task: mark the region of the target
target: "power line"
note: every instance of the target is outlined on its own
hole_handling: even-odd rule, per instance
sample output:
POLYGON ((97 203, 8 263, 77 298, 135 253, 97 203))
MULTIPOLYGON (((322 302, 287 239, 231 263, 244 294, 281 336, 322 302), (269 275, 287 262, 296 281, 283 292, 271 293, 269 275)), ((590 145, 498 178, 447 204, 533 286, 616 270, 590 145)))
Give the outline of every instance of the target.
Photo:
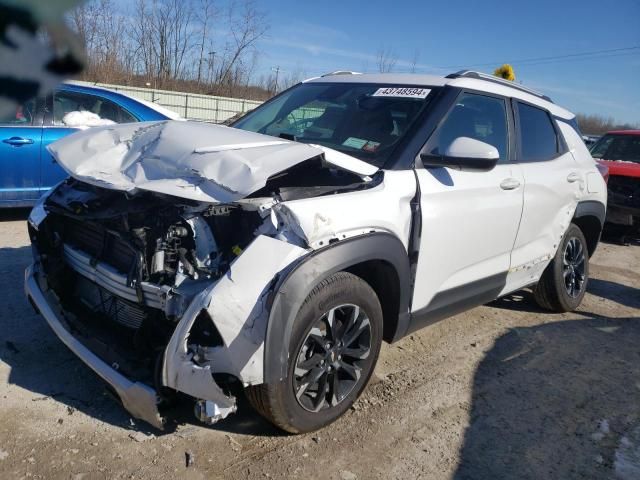
POLYGON ((623 57, 627 56, 640 55, 640 51, 636 52, 624 52, 616 53, 605 55, 596 55, 588 57, 570 58, 559 60, 550 60, 537 62, 533 62, 521 64, 516 63, 512 64, 521 68, 530 66, 534 66, 551 64, 561 62, 585 61, 596 60, 601 60, 613 58, 623 57))
POLYGON ((640 46, 633 46, 627 47, 613 49, 601 50, 556 56, 538 57, 507 61, 501 61, 448 66, 442 67, 436 67, 440 69, 450 69, 474 67, 478 67, 493 66, 506 63, 522 65, 525 64, 536 64, 530 62, 539 62, 543 61, 548 62, 566 60, 571 58, 590 57, 605 54, 609 54, 622 52, 637 53, 630 51, 640 50, 640 46))

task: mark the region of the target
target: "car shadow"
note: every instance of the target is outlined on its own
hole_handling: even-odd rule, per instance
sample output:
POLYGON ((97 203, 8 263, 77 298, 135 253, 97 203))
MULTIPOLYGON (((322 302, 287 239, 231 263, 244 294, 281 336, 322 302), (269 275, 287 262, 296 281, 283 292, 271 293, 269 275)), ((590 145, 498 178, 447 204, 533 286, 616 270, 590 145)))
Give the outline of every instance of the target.
POLYGON ((640 288, 637 288, 611 281, 594 278, 590 278, 588 283, 587 290, 590 293, 616 302, 622 305, 633 308, 640 309, 640 288))
POLYGON ((587 313, 587 319, 576 319, 523 328, 514 328, 499 338, 481 362, 474 376, 471 413, 460 454, 460 461, 454 479, 470 479, 613 478, 619 445, 626 444, 622 437, 632 438, 640 424, 640 317, 617 319, 587 313))
POLYGON ((7 221, 14 221, 25 220, 28 218, 31 208, 0 208, 0 222, 7 221))
MULTIPOLYGON (((640 309, 640 288, 630 286, 608 280, 604 280, 592 277, 588 279, 587 292, 589 293, 618 303, 628 307, 640 309)), ((547 311, 538 306, 534 298, 533 290, 525 289, 504 296, 487 304, 489 306, 495 308, 533 313, 548 313, 547 311)))
POLYGON ((103 422, 126 429, 161 435, 173 432, 180 426, 195 425, 231 433, 248 434, 258 436, 278 436, 282 433, 255 413, 244 398, 242 391, 238 392, 238 412, 226 419, 208 427, 197 421, 193 413, 193 403, 186 399, 180 399, 176 405, 166 412, 167 424, 165 430, 161 432, 141 421, 133 419, 106 388, 106 384, 58 339, 41 316, 36 313, 26 299, 23 288, 24 270, 31 261, 32 255, 30 246, 15 248, 0 248, 0 275, 5 287, 0 304, 0 329, 2 336, 0 343, 0 362, 4 362, 10 369, 7 382, 34 393, 31 402, 45 402, 56 401, 66 405, 68 414, 72 414, 76 411, 82 412, 103 422))
POLYGON ((487 306, 494 308, 532 313, 548 313, 548 311, 543 309, 537 305, 532 291, 528 289, 524 289, 501 297, 487 304, 487 306))

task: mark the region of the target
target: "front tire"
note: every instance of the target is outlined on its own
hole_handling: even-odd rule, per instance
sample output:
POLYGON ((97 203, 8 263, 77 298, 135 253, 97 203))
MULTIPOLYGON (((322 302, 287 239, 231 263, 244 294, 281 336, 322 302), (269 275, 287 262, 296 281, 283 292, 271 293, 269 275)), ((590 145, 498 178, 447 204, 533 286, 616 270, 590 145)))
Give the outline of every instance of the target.
POLYGON ((346 272, 338 272, 319 283, 307 297, 296 317, 289 346, 287 377, 278 383, 253 386, 246 389, 247 398, 257 411, 276 426, 290 433, 308 432, 324 427, 339 418, 354 402, 365 388, 373 371, 379 354, 382 337, 382 310, 375 292, 363 279, 346 272))
POLYGON ((561 313, 575 310, 580 304, 586 292, 589 273, 589 262, 587 244, 582 231, 575 224, 571 224, 564 236, 555 256, 543 273, 534 291, 534 297, 539 306, 550 311, 561 313))

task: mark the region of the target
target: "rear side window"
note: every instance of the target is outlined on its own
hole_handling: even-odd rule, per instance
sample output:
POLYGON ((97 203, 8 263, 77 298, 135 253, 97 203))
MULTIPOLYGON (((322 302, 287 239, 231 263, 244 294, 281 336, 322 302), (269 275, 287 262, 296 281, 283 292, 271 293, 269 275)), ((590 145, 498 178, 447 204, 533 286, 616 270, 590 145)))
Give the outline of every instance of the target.
POLYGON ((121 107, 113 102, 105 98, 93 95, 70 92, 59 91, 54 93, 53 104, 53 124, 73 127, 86 125, 91 126, 113 123, 127 123, 137 121, 134 117, 121 107))
POLYGON ((517 106, 519 119, 519 131, 521 147, 521 161, 528 162, 543 161, 553 159, 559 152, 559 148, 557 135, 551 119, 548 113, 543 110, 523 103, 517 102, 517 106))

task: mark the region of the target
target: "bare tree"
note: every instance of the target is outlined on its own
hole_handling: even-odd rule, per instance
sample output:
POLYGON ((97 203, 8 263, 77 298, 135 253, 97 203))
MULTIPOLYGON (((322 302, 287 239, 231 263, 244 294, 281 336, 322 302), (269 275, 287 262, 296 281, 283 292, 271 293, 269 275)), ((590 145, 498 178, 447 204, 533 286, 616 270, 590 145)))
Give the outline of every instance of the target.
POLYGON ((390 47, 384 46, 378 50, 377 57, 377 66, 380 73, 387 73, 392 72, 395 67, 398 60, 397 56, 390 47))
POLYGON ((200 83, 202 79, 202 65, 204 60, 205 44, 209 43, 210 27, 212 22, 214 22, 218 15, 219 11, 213 0, 199 0, 197 18, 200 25, 200 35, 199 50, 198 65, 197 82, 200 83))
POLYGON ((229 7, 228 16, 229 25, 232 41, 226 45, 224 55, 222 59, 219 78, 217 79, 220 84, 233 86, 239 72, 236 68, 242 61, 244 55, 248 52, 255 48, 256 43, 265 35, 269 28, 265 21, 265 15, 257 9, 255 0, 234 0, 229 7))
POLYGON ((126 50, 124 35, 126 27, 124 18, 116 14, 112 0, 99 0, 83 4, 70 13, 69 21, 78 34, 85 47, 89 61, 87 70, 89 74, 100 77, 104 81, 113 81, 122 77, 125 70, 122 59, 126 50))

